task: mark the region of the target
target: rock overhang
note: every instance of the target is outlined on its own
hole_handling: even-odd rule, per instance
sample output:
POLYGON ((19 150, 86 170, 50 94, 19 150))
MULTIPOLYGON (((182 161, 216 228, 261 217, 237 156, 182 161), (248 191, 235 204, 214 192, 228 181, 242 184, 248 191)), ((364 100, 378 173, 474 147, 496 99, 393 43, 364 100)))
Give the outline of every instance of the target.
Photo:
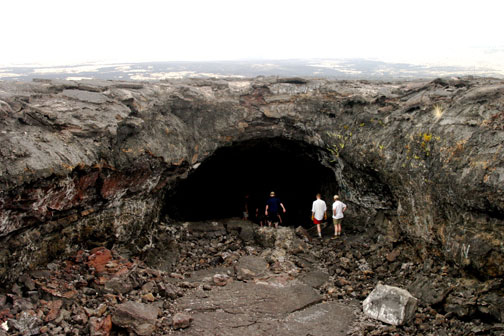
POLYGON ((363 226, 376 225, 386 234, 393 232, 421 242, 418 248, 427 254, 433 246, 442 254, 459 264, 473 269, 482 276, 502 276, 502 218, 498 216, 504 208, 502 184, 503 159, 501 145, 504 141, 502 121, 502 81, 490 79, 460 79, 386 83, 362 81, 294 80, 262 78, 251 80, 189 80, 154 83, 43 81, 32 83, 0 83, 2 156, 0 183, 0 232, 8 249, 19 249, 18 255, 3 257, 4 270, 23 259, 30 260, 28 250, 34 248, 42 254, 33 258, 44 259, 51 244, 53 252, 64 251, 69 241, 80 245, 87 238, 116 239, 124 244, 142 244, 141 233, 155 223, 162 211, 164 195, 221 148, 259 139, 278 138, 306 144, 327 154, 322 165, 331 167, 337 185, 357 210, 363 226), (40 248, 31 243, 42 236, 52 243, 40 248), (112 234, 106 235, 96 227, 104 222, 112 234), (13 244, 13 237, 21 238, 18 244, 13 244))

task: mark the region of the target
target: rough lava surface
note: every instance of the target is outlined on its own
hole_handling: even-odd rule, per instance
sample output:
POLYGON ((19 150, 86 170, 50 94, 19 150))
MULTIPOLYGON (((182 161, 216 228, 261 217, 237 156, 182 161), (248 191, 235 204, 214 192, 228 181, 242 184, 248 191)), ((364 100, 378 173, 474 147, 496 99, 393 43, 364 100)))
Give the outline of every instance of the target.
POLYGON ((10 281, 26 270, 48 262, 57 256, 70 255, 82 247, 107 246, 137 254, 146 250, 162 212, 164 195, 218 149, 254 139, 277 138, 304 143, 316 149, 320 164, 331 168, 346 200, 352 204, 353 214, 348 221, 365 228, 375 227, 392 240, 406 239, 414 243, 420 256, 439 256, 465 269, 483 280, 504 276, 504 153, 504 80, 460 78, 404 82, 338 81, 296 78, 259 78, 249 80, 187 80, 146 83, 89 80, 84 81, 37 80, 31 83, 0 82, 0 282, 10 281))

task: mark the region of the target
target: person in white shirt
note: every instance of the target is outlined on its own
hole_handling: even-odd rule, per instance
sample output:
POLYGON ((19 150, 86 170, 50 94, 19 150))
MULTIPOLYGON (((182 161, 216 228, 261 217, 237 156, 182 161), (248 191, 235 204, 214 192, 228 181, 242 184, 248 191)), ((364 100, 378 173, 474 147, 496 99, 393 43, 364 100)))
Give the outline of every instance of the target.
POLYGON ((341 223, 344 216, 343 214, 347 209, 347 208, 346 204, 345 204, 339 200, 339 196, 338 195, 334 195, 334 202, 332 207, 333 215, 333 222, 335 231, 334 233, 334 237, 341 235, 341 223))
POLYGON ((312 209, 312 219, 313 223, 317 226, 317 230, 319 238, 322 238, 321 233, 321 228, 320 223, 327 218, 326 212, 327 208, 325 201, 321 200, 321 195, 319 192, 316 196, 316 200, 313 202, 312 209))

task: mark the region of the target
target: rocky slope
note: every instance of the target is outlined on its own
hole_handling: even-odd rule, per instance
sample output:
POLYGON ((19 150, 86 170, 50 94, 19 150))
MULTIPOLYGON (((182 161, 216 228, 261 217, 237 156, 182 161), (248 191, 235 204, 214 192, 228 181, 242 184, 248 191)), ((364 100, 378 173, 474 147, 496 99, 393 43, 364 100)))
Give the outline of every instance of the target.
MULTIPOLYGON (((0 249, 0 282, 12 280, 24 271, 49 262, 58 255, 70 255, 79 249, 104 246, 134 255, 146 254, 152 246, 152 235, 165 211, 165 196, 221 148, 231 148, 249 140, 280 139, 298 144, 307 157, 332 170, 340 193, 351 207, 348 223, 361 228, 375 227, 389 241, 409 240, 416 247, 421 258, 436 256, 450 261, 483 280, 504 276, 504 192, 504 169, 502 147, 504 140, 504 81, 489 79, 459 79, 384 83, 378 82, 259 78, 252 80, 190 80, 154 83, 137 83, 98 81, 36 81, 32 83, 0 82, 0 249)), ((334 190, 324 190, 324 195, 331 195, 334 190)))
POLYGON ((495 295, 495 289, 502 285, 502 279, 481 282, 462 277, 460 271, 439 260, 429 259, 422 263, 413 246, 403 243, 394 245, 382 239, 373 230, 366 233, 347 232, 337 240, 312 240, 305 230, 261 228, 249 222, 233 219, 217 222, 160 223, 153 243, 157 246, 168 237, 177 245, 158 249, 159 254, 177 252, 177 258, 171 262, 172 273, 147 266, 142 260, 125 258, 103 247, 80 251, 68 258, 59 258, 44 267, 26 273, 8 288, 6 294, 0 294, 0 335, 98 335, 329 335, 502 335, 504 324, 495 322, 504 317, 502 299, 495 295), (391 326, 364 316, 361 303, 379 281, 408 289, 418 298, 419 304, 411 321, 401 326, 391 326))

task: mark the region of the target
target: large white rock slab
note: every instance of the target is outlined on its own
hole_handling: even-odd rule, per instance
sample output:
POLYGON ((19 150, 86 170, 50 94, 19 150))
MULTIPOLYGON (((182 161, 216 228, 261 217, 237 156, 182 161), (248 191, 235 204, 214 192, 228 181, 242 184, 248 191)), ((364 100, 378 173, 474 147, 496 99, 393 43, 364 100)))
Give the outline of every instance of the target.
POLYGON ((392 325, 401 325, 406 323, 414 316, 417 306, 417 299, 410 294, 407 290, 392 286, 384 285, 379 282, 375 288, 363 302, 363 310, 366 315, 370 317, 392 325))

